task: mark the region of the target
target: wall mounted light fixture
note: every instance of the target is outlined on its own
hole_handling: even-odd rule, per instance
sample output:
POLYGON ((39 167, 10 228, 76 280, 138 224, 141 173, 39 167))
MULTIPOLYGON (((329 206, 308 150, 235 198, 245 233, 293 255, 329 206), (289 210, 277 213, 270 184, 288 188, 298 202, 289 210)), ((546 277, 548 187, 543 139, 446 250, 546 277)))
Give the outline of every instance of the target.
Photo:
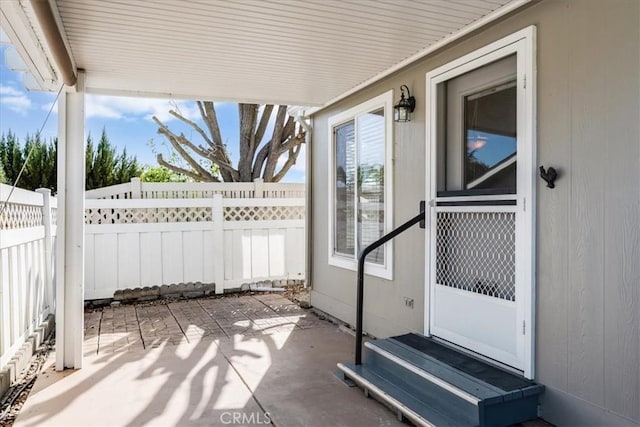
POLYGON ((411 115, 415 108, 415 99, 410 93, 409 88, 405 85, 401 85, 401 97, 397 105, 394 106, 395 114, 395 122, 406 122, 411 120, 411 115), (405 90, 406 92, 406 98, 405 95, 405 90))

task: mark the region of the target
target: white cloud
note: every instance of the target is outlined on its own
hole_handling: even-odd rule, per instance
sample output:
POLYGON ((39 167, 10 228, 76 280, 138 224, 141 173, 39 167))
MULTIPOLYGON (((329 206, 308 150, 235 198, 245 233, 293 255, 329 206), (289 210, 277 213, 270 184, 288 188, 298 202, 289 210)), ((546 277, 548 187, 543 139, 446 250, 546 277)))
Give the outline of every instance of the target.
MULTIPOLYGON (((198 119, 200 116, 197 106, 194 102, 176 101, 160 99, 129 97, 120 97, 88 94, 85 100, 85 114, 86 118, 97 118, 132 121, 140 118, 150 120, 152 116, 156 116, 163 122, 167 122, 178 119, 169 114, 169 110, 176 110, 188 119, 193 120, 198 119)), ((43 110, 48 111, 51 107, 51 103, 47 103, 41 106, 43 110)), ((52 112, 57 113, 57 105, 55 105, 52 112)))
POLYGON ((127 120, 143 118, 148 119, 155 115, 160 120, 165 122, 177 119, 169 114, 169 110, 177 110, 185 117, 192 120, 199 117, 199 111, 195 103, 182 101, 175 101, 163 99, 120 97, 97 95, 87 95, 86 100, 86 118, 93 118, 122 119, 127 120))
POLYGON ((7 85, 0 85, 0 104, 17 113, 24 115, 32 108, 32 102, 24 92, 7 85))

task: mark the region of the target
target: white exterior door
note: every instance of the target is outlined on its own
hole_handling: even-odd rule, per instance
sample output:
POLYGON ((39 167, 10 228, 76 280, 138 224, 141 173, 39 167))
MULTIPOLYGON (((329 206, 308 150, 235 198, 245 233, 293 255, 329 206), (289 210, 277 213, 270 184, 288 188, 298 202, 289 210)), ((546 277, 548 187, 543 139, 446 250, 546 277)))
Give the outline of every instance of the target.
POLYGON ((533 81, 533 29, 529 28, 427 74, 427 86, 432 108, 427 127, 427 139, 430 164, 427 180, 428 197, 430 201, 429 218, 426 331, 432 335, 522 371, 525 376, 533 377, 533 275, 535 151, 533 81))

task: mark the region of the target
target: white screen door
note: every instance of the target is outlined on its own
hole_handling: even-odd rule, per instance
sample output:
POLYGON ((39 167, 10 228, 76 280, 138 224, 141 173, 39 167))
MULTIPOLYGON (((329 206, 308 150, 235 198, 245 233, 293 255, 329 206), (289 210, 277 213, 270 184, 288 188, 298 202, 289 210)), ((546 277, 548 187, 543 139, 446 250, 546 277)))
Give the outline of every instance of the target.
POLYGON ((426 330, 432 335, 522 371, 527 376, 532 376, 533 276, 533 211, 534 155, 532 85, 527 88, 527 73, 533 60, 529 51, 530 39, 511 37, 428 74, 427 81, 432 108, 427 131, 430 162, 427 186, 430 199, 427 279, 429 306, 426 330))

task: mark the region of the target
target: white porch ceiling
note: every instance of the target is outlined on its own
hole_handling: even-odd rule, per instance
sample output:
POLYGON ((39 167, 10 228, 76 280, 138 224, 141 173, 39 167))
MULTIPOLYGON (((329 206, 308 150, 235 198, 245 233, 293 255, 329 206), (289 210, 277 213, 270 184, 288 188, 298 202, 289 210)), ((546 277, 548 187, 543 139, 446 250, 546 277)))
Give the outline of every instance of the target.
POLYGON ((59 15, 61 30, 76 66, 86 70, 86 92, 128 95, 167 96, 178 98, 265 102, 298 105, 320 106, 393 68, 452 37, 524 4, 522 0, 191 0, 51 0, 59 15))

